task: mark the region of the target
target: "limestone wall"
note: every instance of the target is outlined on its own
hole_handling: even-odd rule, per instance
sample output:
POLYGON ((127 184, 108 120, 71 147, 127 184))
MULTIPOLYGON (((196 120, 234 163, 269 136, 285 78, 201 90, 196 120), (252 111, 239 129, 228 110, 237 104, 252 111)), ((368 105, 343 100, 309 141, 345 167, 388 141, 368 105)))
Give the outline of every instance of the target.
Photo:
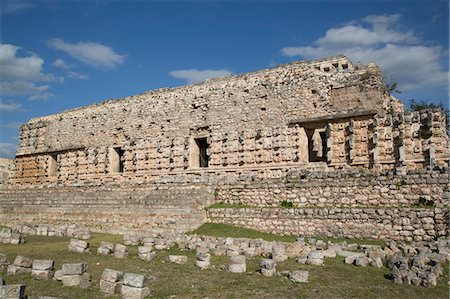
POLYGON ((213 199, 213 194, 206 189, 193 186, 162 187, 157 185, 148 185, 146 186, 124 187, 113 186, 84 188, 80 187, 64 188, 49 188, 26 190, 0 190, 0 223, 4 225, 20 225, 26 223, 34 225, 57 227, 74 224, 85 226, 94 232, 125 233, 134 231, 139 233, 158 232, 170 233, 190 231, 194 229, 206 221, 206 215, 204 209, 213 199))
POLYGON ((208 208, 208 218, 211 222, 237 225, 273 233, 290 235, 323 236, 358 238, 391 239, 410 241, 430 240, 448 234, 450 198, 448 188, 448 174, 445 170, 441 172, 411 171, 403 176, 387 172, 383 175, 374 173, 357 171, 316 172, 300 171, 292 171, 283 180, 277 179, 261 181, 249 179, 228 183, 218 184, 215 191, 216 202, 229 208, 208 208), (283 204, 292 204, 294 208, 283 208, 283 204), (248 208, 236 208, 244 206, 248 208))
POLYGON ((288 201, 299 207, 381 207, 385 206, 394 207, 401 207, 417 205, 421 197, 432 201, 436 207, 449 207, 448 188, 448 172, 441 173, 437 172, 431 173, 415 173, 411 171, 406 175, 379 175, 368 172, 350 172, 340 171, 324 173, 294 172, 290 174, 288 178, 257 181, 248 180, 243 182, 217 185, 215 193, 216 201, 228 204, 241 204, 262 207, 279 207, 283 201, 288 201))
POLYGON ((211 222, 228 224, 279 234, 305 236, 318 236, 379 239, 390 239, 406 241, 428 241, 433 240, 437 236, 443 236, 448 231, 443 218, 447 217, 441 209, 407 208, 297 208, 293 209, 281 208, 223 208, 208 209, 208 217, 211 222))

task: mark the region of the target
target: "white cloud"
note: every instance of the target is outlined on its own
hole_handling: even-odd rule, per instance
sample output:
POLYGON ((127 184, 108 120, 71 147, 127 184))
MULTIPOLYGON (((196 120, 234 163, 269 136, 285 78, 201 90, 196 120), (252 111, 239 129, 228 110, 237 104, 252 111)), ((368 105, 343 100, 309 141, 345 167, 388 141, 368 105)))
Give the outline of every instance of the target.
POLYGON ((0 157, 11 158, 13 158, 17 149, 17 144, 11 143, 1 143, 0 141, 0 157))
POLYGON ((1 10, 2 14, 8 14, 17 13, 23 10, 25 10, 33 7, 35 6, 31 3, 27 1, 13 0, 4 0, 0 2, 1 10))
POLYGON ((3 127, 14 130, 17 130, 21 127, 22 123, 20 122, 12 122, 8 123, 4 125, 3 126, 3 127))
POLYGON ((68 77, 73 79, 84 80, 88 79, 88 75, 80 74, 76 72, 72 71, 71 71, 67 73, 68 77))
POLYGON ((33 95, 29 97, 29 100, 33 101, 38 100, 47 100, 55 96, 53 93, 47 92, 43 92, 45 93, 33 95))
POLYGON ((56 38, 48 41, 48 45, 53 48, 63 51, 68 54, 72 57, 88 65, 99 68, 104 69, 111 69, 124 62, 125 58, 125 55, 121 55, 116 53, 111 47, 99 43, 93 42, 88 42, 68 43, 61 39, 56 38))
POLYGON ((430 86, 437 87, 447 87, 449 74, 440 63, 445 56, 446 50, 438 46, 432 46, 422 41, 411 31, 405 30, 400 21, 400 15, 372 15, 366 17, 360 22, 353 21, 349 24, 329 29, 324 36, 319 38, 311 46, 289 47, 282 48, 282 53, 288 57, 299 56, 308 59, 313 59, 343 53, 353 60, 365 63, 373 61, 380 65, 383 70, 391 75, 398 81, 399 89, 406 91, 430 86))
POLYGON ((38 85, 34 83, 25 81, 15 81, 13 82, 0 82, 0 94, 12 96, 31 95, 36 95, 42 93, 48 89, 50 87, 47 85, 38 85))
POLYGON ((27 53, 27 56, 18 57, 17 54, 20 49, 20 47, 8 44, 0 44, 0 95, 18 96, 23 95, 28 95, 33 96, 38 95, 46 91, 50 87, 47 85, 42 85, 38 82, 62 81, 62 78, 53 76, 52 74, 47 74, 43 72, 43 68, 44 60, 33 53, 27 53))
POLYGON ((186 80, 188 84, 193 83, 204 81, 211 78, 228 76, 232 74, 233 73, 225 69, 217 70, 213 70, 207 69, 205 70, 189 69, 187 70, 179 70, 171 71, 170 74, 173 77, 186 80))
POLYGON ((64 69, 68 69, 72 67, 72 66, 68 64, 62 59, 57 59, 52 63, 52 67, 53 66, 64 69))
POLYGON ((15 112, 24 111, 23 107, 21 103, 14 102, 12 101, 4 102, 0 100, 0 111, 7 112, 15 112))

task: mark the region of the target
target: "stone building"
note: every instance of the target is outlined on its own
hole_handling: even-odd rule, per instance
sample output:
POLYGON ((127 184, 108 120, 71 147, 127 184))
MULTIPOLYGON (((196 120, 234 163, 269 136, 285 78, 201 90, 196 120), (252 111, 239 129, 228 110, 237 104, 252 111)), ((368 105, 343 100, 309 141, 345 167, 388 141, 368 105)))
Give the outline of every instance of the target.
MULTIPOLYGON (((401 102, 387 93, 381 71, 375 64, 355 65, 343 55, 320 60, 297 62, 251 73, 210 80, 205 82, 176 88, 165 88, 117 100, 112 100, 31 120, 20 128, 20 142, 8 187, 0 194, 19 201, 34 198, 34 203, 45 202, 50 194, 54 207, 66 208, 65 202, 77 199, 79 207, 114 201, 111 205, 121 214, 120 202, 161 209, 151 214, 157 218, 168 213, 173 216, 163 217, 166 224, 189 218, 190 224, 182 227, 189 229, 206 220, 206 216, 193 216, 199 209, 215 201, 212 195, 218 184, 229 181, 237 184, 245 178, 264 180, 282 179, 293 172, 304 169, 330 171, 358 168, 377 173, 381 171, 394 170, 404 173, 410 170, 447 166, 449 160, 445 116, 442 110, 405 111, 401 102), (181 210, 175 212, 167 207, 181 210)), ((82 216, 72 217, 74 213, 58 210, 56 218, 62 215, 71 221, 84 221, 82 216)), ((142 228, 153 227, 148 220, 136 223, 130 220, 122 220, 142 228)), ((6 222, 18 222, 8 214, 6 222)), ((111 224, 105 223, 105 230, 111 230, 111 224)))

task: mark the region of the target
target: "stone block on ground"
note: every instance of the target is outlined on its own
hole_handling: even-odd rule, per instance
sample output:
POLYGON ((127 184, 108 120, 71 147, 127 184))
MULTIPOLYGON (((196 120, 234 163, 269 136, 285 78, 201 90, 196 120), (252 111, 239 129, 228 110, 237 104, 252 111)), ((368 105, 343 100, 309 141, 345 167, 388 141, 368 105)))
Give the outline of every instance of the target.
POLYGON ((246 272, 246 259, 244 255, 236 255, 238 256, 234 256, 230 257, 230 264, 228 268, 228 271, 234 273, 242 273, 246 272))
POLYGON ((101 279, 110 282, 117 282, 123 279, 123 272, 111 269, 105 268, 102 274, 102 275, 101 279))
POLYGON ((101 279, 99 283, 101 293, 102 292, 108 294, 119 294, 121 293, 122 283, 120 282, 112 282, 101 279))
POLYGON ((274 275, 276 271, 276 261, 272 259, 261 259, 259 263, 260 267, 260 271, 262 275, 270 277, 274 275))
POLYGON ((13 263, 15 265, 21 267, 27 268, 31 268, 32 266, 33 260, 30 258, 28 258, 23 256, 17 255, 13 263))
POLYGON ((79 286, 79 287, 84 289, 89 287, 91 283, 91 277, 89 273, 86 272, 80 275, 63 275, 61 280, 64 286, 79 286))
POLYGON ((180 264, 185 264, 187 262, 188 258, 187 256, 177 255, 169 255, 169 261, 173 263, 180 264))
POLYGON ((141 299, 150 296, 151 293, 149 288, 147 287, 139 288, 123 285, 121 289, 121 292, 123 299, 141 299))
POLYGON ((119 258, 123 258, 127 256, 128 256, 128 249, 125 245, 118 243, 116 243, 114 249, 114 254, 113 252, 114 257, 119 258))
POLYGON ((100 255, 108 255, 112 254, 112 253, 114 249, 114 244, 109 242, 101 242, 97 250, 97 254, 100 255))
POLYGON ((83 240, 75 239, 71 239, 68 247, 69 251, 77 252, 82 253, 88 252, 90 251, 89 246, 90 244, 87 242, 83 240))
POLYGON ((203 252, 198 252, 196 255, 196 266, 201 269, 205 269, 209 268, 211 261, 211 256, 209 253, 203 252))
POLYGON ((9 265, 8 264, 7 270, 7 274, 10 275, 14 275, 26 273, 31 273, 32 269, 30 268, 20 267, 13 264, 9 265))
POLYGON ((53 277, 54 280, 60 281, 62 280, 62 276, 64 275, 62 270, 56 270, 53 277))
POLYGON ((143 288, 146 282, 146 278, 144 275, 132 273, 125 273, 123 279, 123 284, 127 286, 138 288, 143 288))
POLYGON ((54 267, 54 261, 52 260, 34 260, 32 264, 32 269, 35 270, 52 270, 54 267))
POLYGON ((315 250, 310 252, 307 257, 306 264, 317 265, 322 265, 323 263, 324 255, 322 251, 315 250))
POLYGON ((63 275, 80 275, 86 272, 87 268, 87 265, 83 263, 67 263, 62 265, 62 271, 63 275))
POLYGON ((300 283, 304 283, 308 282, 309 277, 309 273, 308 271, 300 270, 296 270, 298 271, 293 271, 289 273, 289 279, 291 282, 300 283))
POLYGON ((31 274, 31 275, 34 279, 41 280, 47 280, 53 278, 54 272, 54 270, 52 269, 44 270, 40 270, 32 269, 31 274))
POLYGON ((27 298, 25 295, 25 287, 27 286, 20 284, 12 284, 8 285, 0 285, 0 298, 5 299, 23 299, 27 298))

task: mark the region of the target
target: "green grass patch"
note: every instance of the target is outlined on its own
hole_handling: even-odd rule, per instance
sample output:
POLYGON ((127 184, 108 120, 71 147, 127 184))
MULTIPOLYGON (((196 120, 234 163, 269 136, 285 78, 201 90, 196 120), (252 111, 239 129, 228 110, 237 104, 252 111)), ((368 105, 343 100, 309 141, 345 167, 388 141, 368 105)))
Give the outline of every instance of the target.
POLYGON ((283 236, 267 233, 245 228, 230 225, 213 223, 206 223, 201 226, 195 230, 191 232, 191 234, 204 235, 219 237, 251 238, 254 239, 260 238, 269 241, 274 241, 293 242, 297 239, 293 236, 283 236))
MULTIPOLYGON (((166 251, 157 251, 155 259, 149 262, 139 261, 136 256, 137 248, 128 245, 131 255, 124 259, 118 259, 108 256, 99 256, 95 254, 98 244, 102 241, 121 241, 123 237, 96 233, 90 241, 93 253, 74 253, 67 250, 69 238, 36 236, 29 236, 26 243, 18 245, 0 244, 0 252, 8 254, 8 259, 12 262, 16 255, 22 255, 35 259, 54 259, 59 270, 64 262, 84 262, 88 264, 88 271, 92 277, 92 286, 86 290, 75 287, 63 287, 61 283, 53 280, 45 281, 38 281, 31 278, 30 274, 12 276, 6 275, 6 270, 1 270, 0 275, 8 284, 19 283, 27 284, 26 293, 34 298, 44 295, 65 298, 122 298, 118 295, 106 296, 99 292, 99 280, 104 269, 109 268, 123 271, 143 274, 149 277, 149 284, 153 298, 205 298, 327 298, 448 298, 448 265, 444 270, 445 275, 439 278, 437 287, 426 288, 397 284, 386 278, 390 271, 386 268, 360 267, 344 264, 342 258, 326 259, 323 267, 299 264, 293 259, 278 263, 277 270, 306 270, 310 272, 310 281, 306 284, 294 284, 283 278, 277 277, 263 277, 257 273, 259 258, 247 259, 247 274, 234 274, 220 269, 228 266, 229 258, 212 256, 212 264, 215 269, 200 271, 195 265, 195 251, 182 251, 176 247, 166 251), (168 254, 180 254, 188 256, 188 262, 182 266, 168 262, 168 254)), ((213 230, 211 224, 201 229, 218 232, 217 228, 213 230)), ((252 238, 262 236, 253 232, 252 238)))
MULTIPOLYGON (((191 234, 206 235, 218 237, 252 238, 253 239, 259 238, 270 241, 295 242, 296 238, 295 236, 283 236, 259 231, 251 229, 224 224, 212 223, 206 223, 201 226, 195 230, 191 232, 191 234)), ((345 241, 348 243, 353 243, 371 245, 384 245, 385 241, 381 240, 365 239, 332 238, 321 236, 316 236, 316 238, 325 241, 330 241, 334 243, 345 241)))
POLYGON ((236 204, 231 204, 222 202, 218 202, 218 203, 213 204, 208 207, 207 208, 207 209, 212 208, 236 208, 234 209, 241 208, 254 208, 254 206, 252 206, 245 204, 240 204, 242 203, 236 204))

